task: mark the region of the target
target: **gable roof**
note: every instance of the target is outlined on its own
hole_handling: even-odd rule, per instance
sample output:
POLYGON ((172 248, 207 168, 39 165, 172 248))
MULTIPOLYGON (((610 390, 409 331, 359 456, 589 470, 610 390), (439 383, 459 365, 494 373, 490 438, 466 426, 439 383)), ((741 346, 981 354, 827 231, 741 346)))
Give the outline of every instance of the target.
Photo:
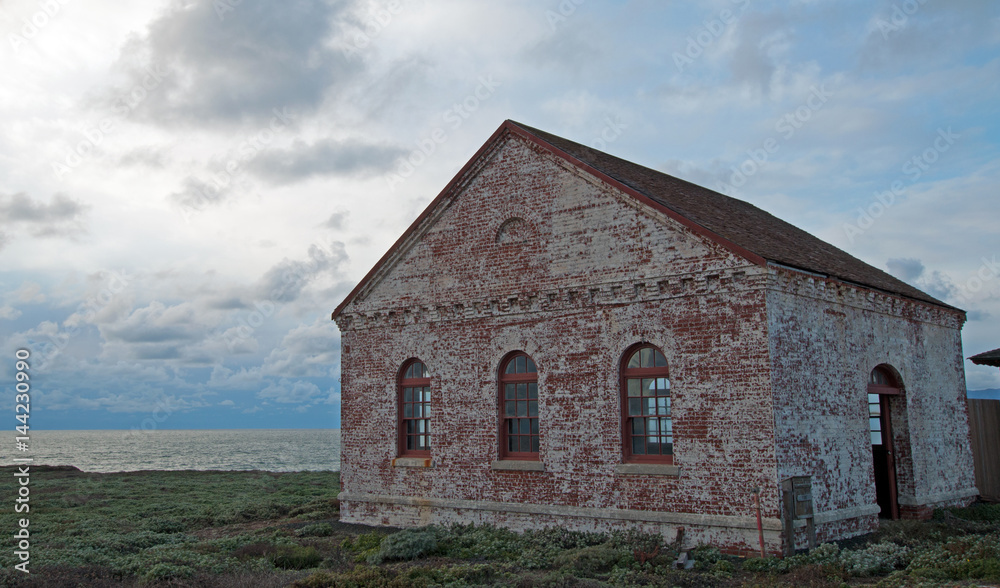
POLYGON ((389 260, 438 204, 464 183, 465 176, 473 171, 476 162, 510 133, 531 142, 647 204, 754 263, 764 265, 770 262, 947 308, 954 308, 751 204, 511 120, 507 120, 497 130, 333 312, 333 319, 348 305, 389 260))
POLYGON ((969 358, 974 364, 1000 367, 1000 348, 989 351, 972 356, 969 358))

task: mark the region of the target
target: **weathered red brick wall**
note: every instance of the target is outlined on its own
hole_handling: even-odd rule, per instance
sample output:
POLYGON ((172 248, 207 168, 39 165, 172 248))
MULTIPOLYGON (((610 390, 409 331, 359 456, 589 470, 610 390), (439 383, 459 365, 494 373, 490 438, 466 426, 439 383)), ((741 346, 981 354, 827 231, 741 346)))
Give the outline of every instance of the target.
POLYGON ((765 515, 772 520, 768 541, 777 549, 777 506, 764 293, 766 271, 693 234, 675 222, 517 139, 492 154, 490 162, 445 208, 361 300, 354 301, 342 314, 343 472, 345 520, 382 524, 404 524, 461 519, 525 526, 545 522, 593 529, 640 523, 669 532, 686 525, 693 540, 714 540, 730 545, 757 544, 751 489, 763 486, 765 515), (639 342, 655 343, 670 362, 677 476, 652 476, 615 473, 622 460, 618 367, 627 348, 639 342), (497 471, 490 466, 498 459, 497 372, 501 358, 515 349, 531 354, 539 369, 542 471, 497 471), (401 364, 413 356, 425 362, 431 372, 434 401, 433 468, 395 466, 396 378, 401 364), (634 523, 558 511, 548 515, 377 504, 349 500, 352 495, 406 497, 704 515, 719 517, 715 525, 669 522, 634 523))
MULTIPOLYGON (((862 516, 846 535, 873 530, 878 523, 868 422, 867 382, 872 369, 885 363, 899 371, 906 393, 890 399, 899 501, 903 516, 929 506, 968 502, 975 494, 971 452, 969 448, 960 334, 963 317, 960 313, 816 277, 776 268, 769 287, 768 300, 779 478, 804 475, 813 476, 813 498, 818 509, 862 516)), ((844 528, 820 527, 820 539, 846 534, 844 528)))
MULTIPOLYGON (((678 527, 686 527, 689 544, 711 542, 735 552, 758 549, 752 490, 760 486, 767 549, 781 549, 779 481, 789 475, 814 474, 822 538, 849 535, 872 528, 871 460, 862 392, 882 337, 910 337, 899 352, 916 350, 918 335, 907 331, 906 320, 877 319, 878 311, 852 309, 844 300, 818 306, 790 283, 785 270, 756 266, 521 139, 511 139, 489 153, 453 199, 443 202, 403 244, 337 319, 342 331, 342 516, 346 521, 387 525, 416 525, 437 522, 491 522, 519 529, 550 524, 595 531, 629 525, 661 532, 672 539, 678 527), (622 473, 619 368, 625 350, 641 341, 661 347, 670 367, 677 471, 665 476, 622 473), (499 471, 497 372, 501 358, 515 349, 530 353, 538 367, 542 471, 499 471), (432 468, 396 461, 396 384, 400 367, 410 357, 425 361, 433 380, 432 468), (857 329, 876 329, 868 340, 857 329)), ((930 388, 957 385, 954 359, 930 359, 939 352, 928 349, 922 367, 951 370, 924 385, 905 413, 911 427, 938 433, 957 427, 921 407, 951 408, 950 400, 936 400, 930 388)), ((907 485, 929 472, 928 492, 949 492, 957 483, 937 481, 927 459, 934 444, 912 439, 908 448, 921 470, 900 475, 907 485)), ((955 327, 925 328, 935 343, 954 344, 955 327)), ((965 459, 955 442, 939 455, 965 459)), ((905 379, 913 367, 899 364, 905 379)))

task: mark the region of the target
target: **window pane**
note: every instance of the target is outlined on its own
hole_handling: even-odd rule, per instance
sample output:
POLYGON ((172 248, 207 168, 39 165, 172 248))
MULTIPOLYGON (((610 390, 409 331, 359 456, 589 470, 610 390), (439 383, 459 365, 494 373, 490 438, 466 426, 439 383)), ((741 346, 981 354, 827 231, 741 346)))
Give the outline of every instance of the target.
POLYGON ((652 455, 659 455, 661 452, 661 447, 658 441, 658 438, 653 437, 646 439, 646 446, 647 454, 652 455))
POLYGON ((404 404, 403 409, 403 418, 412 418, 413 414, 413 404, 404 404))
POLYGON ((880 431, 881 427, 880 418, 869 418, 870 426, 870 430, 875 431, 880 431))
POLYGON ((505 416, 512 417, 510 416, 515 416, 516 412, 516 401, 505 401, 505 416))
POLYGON ((518 431, 517 424, 517 419, 511 419, 507 421, 507 429, 508 435, 516 435, 518 431))
POLYGON ((405 371, 403 378, 405 379, 409 379, 413 377, 413 373, 414 365, 412 364, 410 365, 409 365, 405 371))
POLYGON ((636 351, 630 358, 628 362, 627 368, 640 368, 640 351, 636 351))
POLYGON ((538 395, 537 390, 537 383, 530 383, 526 386, 528 386, 528 399, 537 399, 538 395))
POLYGON ((629 410, 628 412, 629 416, 637 416, 641 414, 641 399, 637 398, 629 398, 628 403, 629 410))
POLYGON ((530 434, 530 419, 520 419, 520 424, 519 431, 521 435, 526 435, 530 434))
POLYGON ((407 435, 411 435, 415 432, 414 421, 410 420, 406 420, 408 421, 405 421, 405 431, 407 435))
POLYGON ((672 423, 671 419, 667 418, 660 418, 660 430, 662 434, 672 434, 672 423))
POLYGON ((530 438, 526 436, 519 437, 520 449, 521 452, 530 452, 530 438))
POLYGON ((643 409, 643 415, 656 415, 657 405, 657 398, 644 398, 643 409))
POLYGON ((525 373, 526 367, 526 358, 523 356, 519 356, 515 358, 516 367, 515 368, 515 373, 525 373))
POLYGON ((663 446, 662 445, 662 450, 664 455, 672 455, 672 441, 670 441, 670 442, 663 446))
POLYGON ((533 417, 537 417, 538 413, 538 405, 537 401, 528 401, 528 416, 533 417))
POLYGON ((666 361, 664 355, 658 350, 654 350, 654 367, 666 367, 666 361))
POLYGON ((641 379, 635 379, 631 378, 627 380, 627 390, 628 396, 639 396, 641 388, 641 379))
POLYGON ((415 438, 412 436, 408 435, 407 437, 406 435, 406 449, 411 450, 412 450, 416 449, 415 444, 415 438))
POLYGON ((429 377, 429 373, 426 367, 426 365, 421 363, 420 365, 421 369, 421 376, 425 378, 429 377))
POLYGON ((431 399, 431 392, 429 387, 424 387, 423 390, 423 401, 428 403, 431 399))
POLYGON ((508 451, 514 452, 518 451, 518 437, 510 437, 508 440, 508 451))
POLYGON ((504 389, 505 399, 512 400, 516 398, 516 384, 505 384, 504 389))
POLYGON ((870 435, 872 445, 877 446, 882 445, 881 432, 871 432, 870 435))
POLYGON ((531 439, 531 451, 537 453, 539 450, 539 438, 536 436, 532 436, 531 439))
POLYGON ((505 373, 507 374, 511 374, 515 373, 515 362, 512 358, 508 363, 505 369, 505 373))
POLYGON ((649 378, 643 378, 641 387, 643 396, 651 396, 655 395, 655 379, 649 378))
POLYGON ((536 435, 538 435, 539 432, 539 428, 538 419, 530 419, 531 425, 531 434, 536 435))
POLYGON ((528 409, 527 405, 528 405, 527 401, 517 401, 517 416, 522 417, 526 417, 528 414, 528 409))
POLYGON ((640 367, 646 368, 647 367, 653 367, 653 357, 652 359, 653 351, 651 348, 644 348, 640 350, 641 356, 640 367))
POLYGON ((669 397, 657 397, 657 414, 662 415, 669 415, 669 397))
POLYGON ((645 448, 645 438, 640 436, 632 437, 632 455, 643 455, 646 453, 645 448))
POLYGON ((517 399, 522 400, 527 398, 527 384, 516 384, 517 394, 517 399))
POLYGON ((645 420, 641 418, 633 418, 632 421, 632 434, 636 435, 640 435, 644 434, 645 428, 645 420))
POLYGON ((531 358, 530 357, 525 361, 527 361, 526 372, 530 373, 534 373, 538 371, 537 370, 535 364, 531 358))
POLYGON ((656 387, 660 394, 664 392, 669 391, 670 387, 669 380, 666 378, 656 378, 656 387))
POLYGON ((652 418, 647 419, 647 425, 648 435, 655 436, 659 434, 659 424, 658 419, 652 418))
POLYGON ((413 389, 408 387, 403 389, 403 398, 404 402, 412 402, 413 398, 413 389))

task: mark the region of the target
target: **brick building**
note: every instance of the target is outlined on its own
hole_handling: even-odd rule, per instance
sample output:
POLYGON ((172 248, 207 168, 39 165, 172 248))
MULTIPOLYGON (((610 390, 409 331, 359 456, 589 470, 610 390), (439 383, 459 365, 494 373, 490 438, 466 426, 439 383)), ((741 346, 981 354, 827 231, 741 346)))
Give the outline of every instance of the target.
POLYGON ((630 526, 664 533, 670 540, 684 526, 688 544, 713 543, 733 552, 756 551, 758 535, 752 491, 760 487, 765 544, 771 553, 783 549, 781 481, 792 476, 811 476, 816 529, 820 541, 872 531, 880 516, 926 516, 934 506, 968 503, 976 494, 970 449, 960 331, 966 315, 752 205, 509 120, 493 135, 332 314, 342 332, 342 520, 377 525, 408 526, 456 522, 492 523, 518 529, 558 525, 580 530, 606 530, 630 526))

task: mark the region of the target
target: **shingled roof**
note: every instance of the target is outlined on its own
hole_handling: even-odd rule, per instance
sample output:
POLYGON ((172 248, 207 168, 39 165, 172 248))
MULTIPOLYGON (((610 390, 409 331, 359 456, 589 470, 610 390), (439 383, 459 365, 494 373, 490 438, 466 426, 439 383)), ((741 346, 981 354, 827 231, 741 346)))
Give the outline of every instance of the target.
POLYGON ((981 353, 970 357, 969 359, 974 363, 978 365, 984 365, 1000 367, 1000 348, 981 353))
POLYGON ((534 128, 512 121, 507 122, 606 175, 715 234, 769 261, 945 307, 952 307, 800 229, 748 203, 534 128))
POLYGON ((396 253, 439 204, 462 186, 467 175, 474 172, 476 162, 509 133, 525 139, 657 208, 696 231, 713 239, 755 263, 774 263, 951 309, 954 308, 796 227, 748 203, 514 121, 507 120, 467 163, 332 313, 335 319, 396 253))

